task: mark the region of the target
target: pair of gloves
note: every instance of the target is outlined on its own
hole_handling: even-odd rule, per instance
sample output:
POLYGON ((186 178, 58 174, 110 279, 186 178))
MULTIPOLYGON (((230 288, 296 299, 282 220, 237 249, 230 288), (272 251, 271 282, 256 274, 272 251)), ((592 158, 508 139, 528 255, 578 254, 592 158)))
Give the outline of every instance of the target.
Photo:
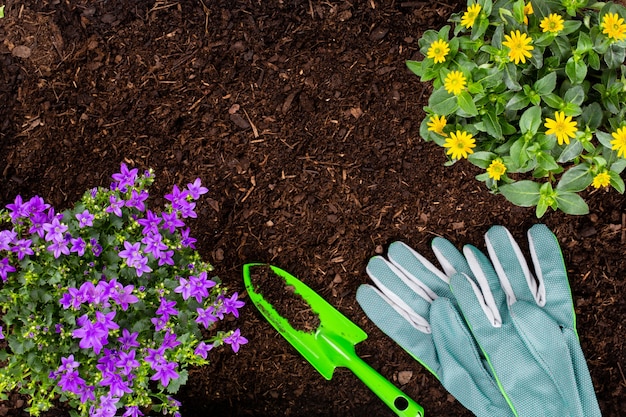
POLYGON ((448 240, 435 237, 431 246, 442 270, 402 242, 394 242, 389 247, 387 257, 375 256, 368 263, 367 272, 375 285, 364 284, 357 290, 357 300, 368 317, 382 330, 438 378, 449 392, 478 417, 593 417, 601 415, 585 359, 578 340, 573 303, 563 258, 557 239, 547 226, 538 224, 527 232, 534 273, 530 269, 520 248, 506 228, 494 225, 485 235, 489 258, 474 246, 466 245, 461 254, 448 240))

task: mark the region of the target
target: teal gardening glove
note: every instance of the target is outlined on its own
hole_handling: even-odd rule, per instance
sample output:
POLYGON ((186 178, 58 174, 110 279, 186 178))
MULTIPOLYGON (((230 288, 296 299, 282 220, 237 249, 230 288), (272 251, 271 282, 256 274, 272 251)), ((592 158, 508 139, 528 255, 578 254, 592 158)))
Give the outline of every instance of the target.
POLYGON ((536 225, 528 233, 537 279, 533 278, 519 248, 506 229, 496 226, 487 233, 487 246, 495 267, 473 246, 465 246, 465 257, 445 239, 435 238, 432 247, 448 278, 452 277, 451 284, 458 303, 441 283, 448 279, 421 256, 399 242, 390 245, 389 257, 401 265, 393 273, 398 279, 390 278, 378 270, 383 258, 373 257, 368 266, 368 272, 381 291, 367 285, 360 287, 356 297, 368 316, 386 333, 438 377, 449 392, 478 416, 599 416, 600 412, 575 329, 575 318, 569 287, 561 253, 555 237, 544 225, 536 225), (411 314, 406 314, 416 297, 424 299, 424 292, 432 301, 424 308, 420 300, 416 304, 423 320, 430 325, 420 330, 414 325, 407 328, 402 320, 411 322, 411 314), (481 349, 477 349, 464 321, 459 319, 459 306, 473 330, 481 349), (421 288, 411 294, 397 282, 407 282, 407 276, 421 288), (425 283, 431 284, 436 291, 428 293, 425 283), (495 371, 497 377, 492 376, 488 369, 495 371), (398 256, 412 252, 411 256, 398 256))
MULTIPOLYGON (((377 287, 362 284, 357 291, 357 300, 369 318, 385 333, 395 341, 439 379, 447 390, 467 408, 480 417, 508 417, 514 415, 502 394, 483 356, 459 311, 449 286, 447 276, 419 254, 401 242, 394 242, 389 247, 387 260, 379 256, 374 257, 368 262, 367 271, 377 287)), ((472 272, 461 255, 454 266, 445 259, 442 264, 447 273, 458 271, 468 274, 472 272)), ((433 242, 434 253, 457 251, 448 241, 442 239, 433 242)))
MULTIPOLYGON (((545 225, 535 225, 528 230, 529 249, 535 274, 531 273, 520 248, 506 228, 494 225, 486 234, 486 244, 490 259, 473 246, 466 245, 463 252, 473 274, 457 273, 451 277, 451 288, 477 342, 485 353, 499 382, 515 413, 520 416, 573 417, 593 417, 601 415, 585 359, 578 338, 573 302, 563 258, 557 239, 545 225)), ((446 256, 461 256, 458 252, 446 256)))

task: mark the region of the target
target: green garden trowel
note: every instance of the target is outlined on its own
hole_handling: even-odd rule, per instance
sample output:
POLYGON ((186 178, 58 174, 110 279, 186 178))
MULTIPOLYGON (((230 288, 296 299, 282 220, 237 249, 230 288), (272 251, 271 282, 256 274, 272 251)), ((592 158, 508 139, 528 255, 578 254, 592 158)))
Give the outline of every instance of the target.
POLYGON ((336 367, 347 367, 372 390, 385 404, 399 416, 410 417, 424 417, 423 408, 357 356, 354 346, 367 338, 367 334, 302 282, 287 272, 275 266, 259 263, 251 263, 243 265, 243 273, 245 285, 250 298, 262 314, 284 338, 302 354, 326 379, 330 380, 336 367), (267 302, 254 286, 251 277, 251 269, 255 267, 267 267, 271 268, 277 279, 283 278, 286 286, 291 286, 295 293, 308 303, 314 313, 318 314, 320 324, 316 330, 309 332, 294 329, 287 319, 279 315, 273 306, 267 302))

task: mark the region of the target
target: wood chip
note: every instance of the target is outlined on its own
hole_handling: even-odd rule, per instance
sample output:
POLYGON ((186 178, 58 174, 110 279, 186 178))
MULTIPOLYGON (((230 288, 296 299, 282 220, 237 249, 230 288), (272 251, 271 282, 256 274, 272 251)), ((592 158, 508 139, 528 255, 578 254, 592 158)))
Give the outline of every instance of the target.
POLYGON ((31 49, 27 46, 23 45, 19 45, 14 48, 11 52, 13 56, 21 58, 26 59, 30 57, 32 53, 31 49))

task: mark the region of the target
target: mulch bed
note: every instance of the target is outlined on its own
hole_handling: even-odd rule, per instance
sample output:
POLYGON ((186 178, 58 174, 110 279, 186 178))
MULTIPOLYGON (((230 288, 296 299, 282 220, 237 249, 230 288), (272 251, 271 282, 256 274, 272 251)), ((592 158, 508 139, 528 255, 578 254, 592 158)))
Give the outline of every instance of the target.
MULTIPOLYGON (((426 370, 370 323, 355 301, 356 288, 369 280, 364 270, 367 260, 395 240, 402 240, 434 260, 428 245, 434 236, 444 236, 459 246, 470 242, 482 248, 484 232, 493 224, 505 225, 522 241, 529 226, 542 220, 559 237, 569 271, 581 340, 604 416, 626 416, 626 328, 626 199, 615 192, 595 191, 585 194, 592 213, 578 217, 551 212, 538 221, 533 209, 517 208, 487 190, 473 178, 479 171, 465 161, 444 168, 445 153, 433 143, 424 143, 419 136, 422 108, 431 90, 407 71, 404 61, 419 58, 417 40, 426 29, 441 27, 453 11, 459 11, 465 2, 302 0, 160 0, 110 1, 8 0, 0 30, 0 203, 4 206, 20 194, 25 197, 39 195, 59 208, 70 206, 89 186, 106 186, 123 161, 140 169, 153 168, 158 178, 152 192, 162 196, 174 182, 183 185, 199 176, 211 190, 198 204, 199 218, 190 224, 201 253, 230 290, 244 293, 241 265, 255 261, 275 264, 297 276, 367 332, 370 337, 356 346, 359 355, 423 406, 429 416, 471 416, 426 370)), ((235 324, 249 341, 236 355, 226 347, 211 351, 212 364, 190 372, 189 381, 179 394, 185 416, 392 416, 391 411, 348 371, 338 368, 332 380, 326 381, 286 343, 248 302, 235 324)), ((0 406, 0 415, 24 416, 22 400, 17 395, 0 406)), ((47 414, 53 416, 68 415, 61 407, 47 414)))

